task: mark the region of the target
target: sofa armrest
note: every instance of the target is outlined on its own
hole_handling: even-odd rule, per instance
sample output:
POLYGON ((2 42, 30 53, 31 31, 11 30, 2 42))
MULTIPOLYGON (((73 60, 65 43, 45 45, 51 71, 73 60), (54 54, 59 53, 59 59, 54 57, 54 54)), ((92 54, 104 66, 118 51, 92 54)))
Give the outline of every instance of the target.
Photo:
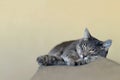
POLYGON ((54 66, 40 67, 33 77, 32 78, 31 80, 120 80, 120 65, 115 62, 105 58, 99 57, 97 60, 88 64, 80 66, 54 66))

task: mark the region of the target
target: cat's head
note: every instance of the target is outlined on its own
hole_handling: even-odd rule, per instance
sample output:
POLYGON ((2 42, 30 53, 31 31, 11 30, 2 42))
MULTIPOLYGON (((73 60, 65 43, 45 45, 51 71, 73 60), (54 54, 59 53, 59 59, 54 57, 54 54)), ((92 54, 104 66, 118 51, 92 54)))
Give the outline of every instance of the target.
POLYGON ((91 35, 87 28, 86 28, 84 32, 84 35, 82 39, 82 42, 80 43, 82 51, 85 55, 90 54, 88 55, 99 56, 97 55, 104 57, 106 57, 109 49, 112 43, 112 40, 108 39, 110 40, 102 41, 97 39, 91 35))

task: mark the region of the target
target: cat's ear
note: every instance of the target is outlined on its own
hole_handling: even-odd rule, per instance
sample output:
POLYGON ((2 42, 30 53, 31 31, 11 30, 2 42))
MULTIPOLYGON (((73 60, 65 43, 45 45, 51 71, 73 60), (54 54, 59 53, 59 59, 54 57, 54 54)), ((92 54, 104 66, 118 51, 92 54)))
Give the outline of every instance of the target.
POLYGON ((84 40, 88 40, 91 36, 91 35, 88 29, 86 28, 85 27, 84 35, 84 37, 83 35, 84 40))
POLYGON ((112 44, 112 40, 108 39, 110 40, 107 40, 103 42, 103 46, 105 47, 105 51, 106 49, 107 51, 112 44))

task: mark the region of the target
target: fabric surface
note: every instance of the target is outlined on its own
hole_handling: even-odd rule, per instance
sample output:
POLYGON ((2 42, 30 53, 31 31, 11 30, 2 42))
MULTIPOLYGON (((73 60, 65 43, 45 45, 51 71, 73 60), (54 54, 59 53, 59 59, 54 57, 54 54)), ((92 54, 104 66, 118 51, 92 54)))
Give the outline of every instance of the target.
POLYGON ((101 57, 95 61, 85 65, 73 67, 74 66, 54 66, 40 67, 33 77, 32 78, 31 80, 120 80, 120 65, 115 62, 112 61, 104 58, 102 58, 101 57))

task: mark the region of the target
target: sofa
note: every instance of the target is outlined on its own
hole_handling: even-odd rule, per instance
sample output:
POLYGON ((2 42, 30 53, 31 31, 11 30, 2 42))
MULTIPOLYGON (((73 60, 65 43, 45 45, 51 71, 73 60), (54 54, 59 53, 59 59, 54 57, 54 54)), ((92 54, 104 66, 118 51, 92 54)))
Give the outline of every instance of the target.
POLYGON ((99 57, 98 59, 88 64, 80 66, 42 66, 41 68, 41 65, 33 76, 31 80, 120 80, 120 64, 117 63, 111 60, 105 58, 99 57))

